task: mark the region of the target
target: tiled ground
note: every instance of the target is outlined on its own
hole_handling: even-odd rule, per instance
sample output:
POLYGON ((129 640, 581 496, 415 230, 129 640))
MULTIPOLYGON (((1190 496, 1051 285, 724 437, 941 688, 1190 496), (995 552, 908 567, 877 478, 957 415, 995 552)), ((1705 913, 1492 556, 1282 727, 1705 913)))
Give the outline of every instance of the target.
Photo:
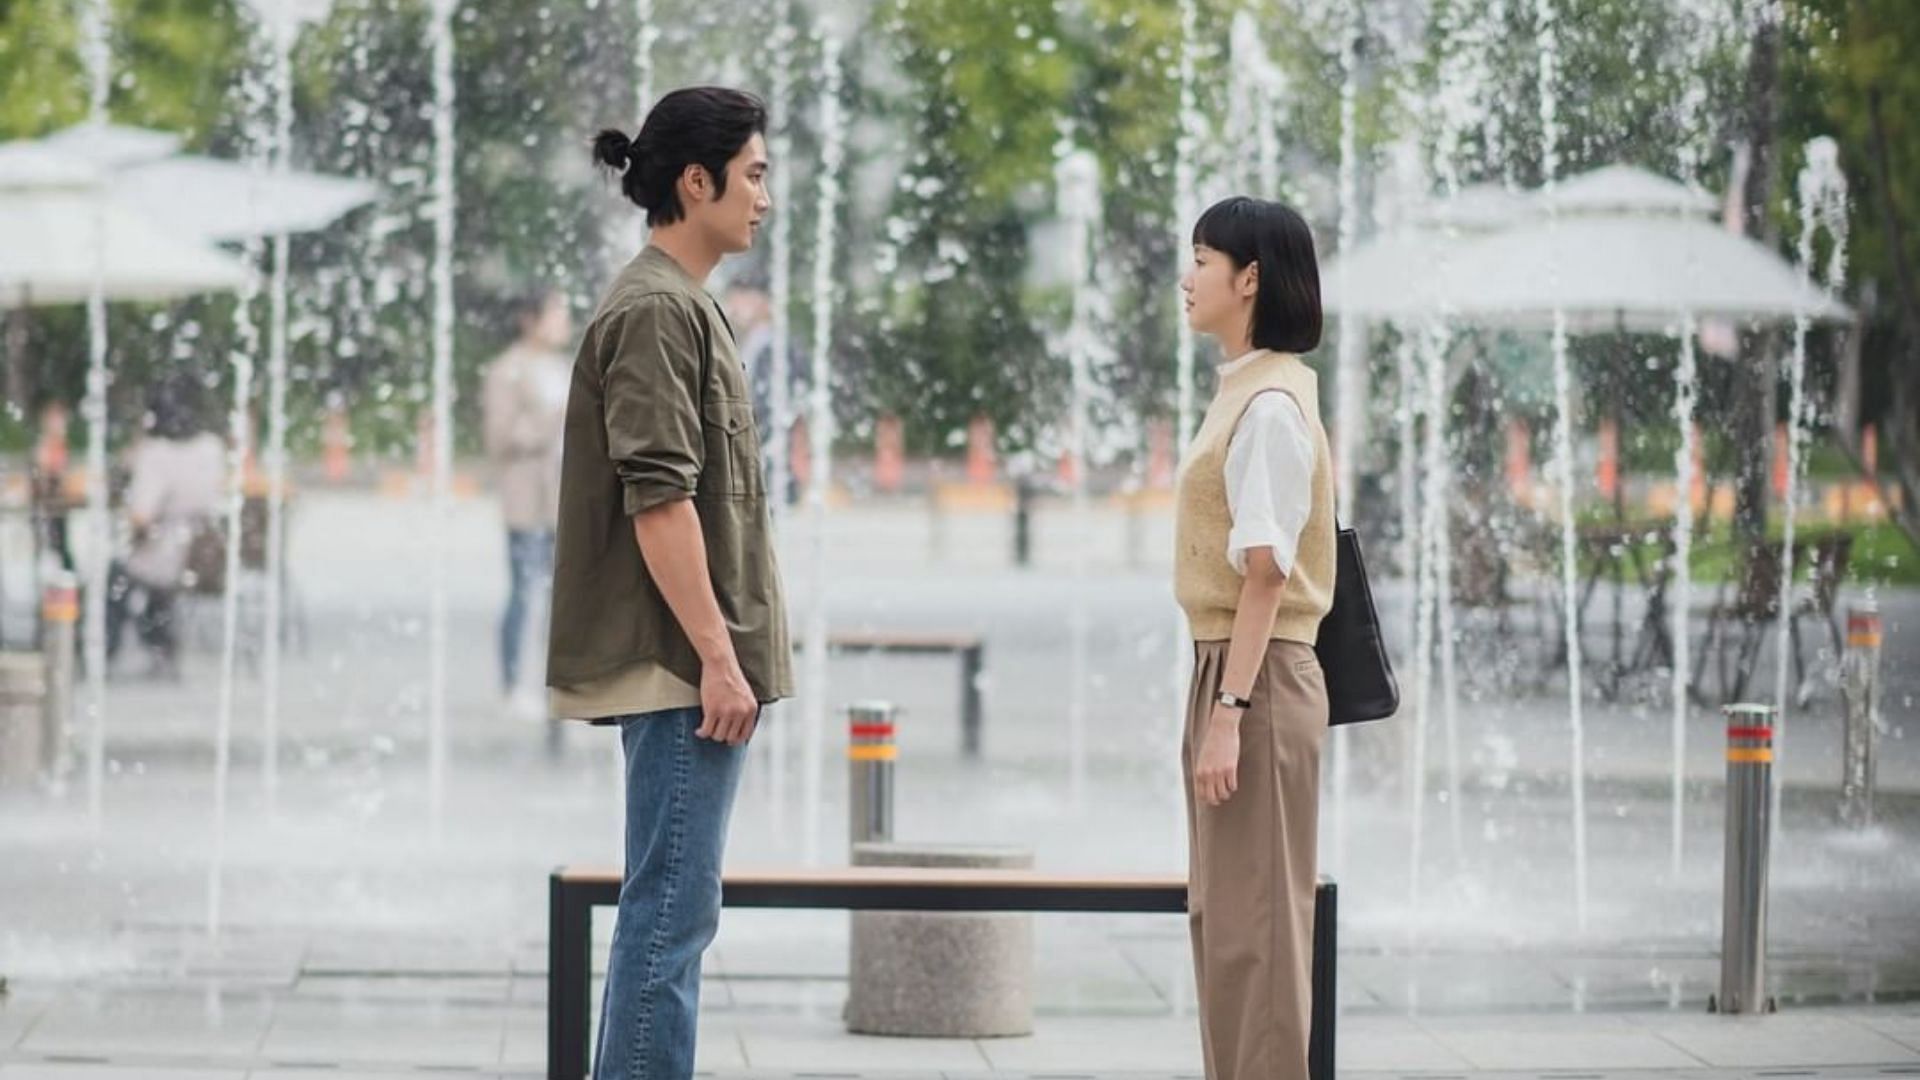
MULTIPOLYGON (((253 1078, 359 1080, 390 1077, 543 1075, 544 1052, 540 1010, 515 1003, 467 1004, 385 997, 370 1000, 140 990, 123 992, 17 993, 0 1010, 11 1046, 0 1053, 0 1078, 7 1080, 161 1080, 253 1078)), ((1882 1006, 1787 1012, 1757 1019, 1660 1012, 1438 1016, 1357 1015, 1343 1018, 1339 1042, 1340 1071, 1346 1077, 1542 1076, 1570 1080, 1626 1074, 1642 1078, 1805 1075, 1825 1077, 1920 1075, 1920 1007, 1882 1006)), ((745 1011, 721 1007, 710 1009, 701 1029, 699 1070, 716 1077, 913 1078, 957 1077, 1184 1077, 1197 1075, 1198 1047, 1190 1017, 1041 1014, 1032 1037, 987 1040, 891 1039, 847 1035, 831 1007, 745 1011)))

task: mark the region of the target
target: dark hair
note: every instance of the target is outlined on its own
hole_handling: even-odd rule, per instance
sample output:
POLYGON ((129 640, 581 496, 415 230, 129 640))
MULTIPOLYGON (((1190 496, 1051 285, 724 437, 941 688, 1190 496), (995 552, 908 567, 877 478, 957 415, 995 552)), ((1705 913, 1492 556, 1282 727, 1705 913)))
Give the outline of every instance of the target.
POLYGON ((187 372, 174 372, 162 377, 151 388, 147 398, 149 430, 154 437, 176 441, 188 439, 204 430, 203 413, 206 397, 206 387, 200 376, 187 372))
POLYGON ((594 140, 593 150, 596 161, 611 171, 620 172, 623 195, 646 211, 649 226, 671 224, 680 220, 685 212, 675 185, 688 166, 699 165, 713 178, 716 194, 726 193, 726 166, 756 134, 765 134, 768 110, 760 98, 743 91, 718 87, 696 87, 676 90, 665 95, 649 111, 637 135, 630 139, 617 129, 602 130, 594 140))
POLYGON ((1311 230, 1300 214, 1280 203, 1237 195, 1218 202, 1204 212, 1194 227, 1192 242, 1227 254, 1237 271, 1256 261, 1260 265, 1259 282, 1254 304, 1251 341, 1255 347, 1290 353, 1306 353, 1319 345, 1322 334, 1322 313, 1318 270, 1311 230))
POLYGON ((525 329, 526 324, 542 316, 550 302, 563 294, 557 287, 543 285, 526 288, 508 295, 506 301, 511 327, 517 333, 525 329))

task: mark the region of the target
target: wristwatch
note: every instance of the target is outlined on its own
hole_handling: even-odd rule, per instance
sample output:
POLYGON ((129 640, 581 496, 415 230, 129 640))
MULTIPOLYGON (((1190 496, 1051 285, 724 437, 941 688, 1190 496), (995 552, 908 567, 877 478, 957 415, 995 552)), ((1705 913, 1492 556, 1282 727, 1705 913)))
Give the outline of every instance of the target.
POLYGON ((1226 690, 1222 690, 1216 699, 1218 704, 1243 711, 1249 709, 1252 703, 1250 699, 1239 697, 1226 690))

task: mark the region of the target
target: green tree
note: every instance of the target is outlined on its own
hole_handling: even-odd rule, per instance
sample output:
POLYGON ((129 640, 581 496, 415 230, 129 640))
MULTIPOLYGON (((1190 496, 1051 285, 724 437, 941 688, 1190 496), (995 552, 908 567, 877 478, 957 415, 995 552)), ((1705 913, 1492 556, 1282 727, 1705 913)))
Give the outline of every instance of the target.
POLYGON ((1891 475, 1874 481, 1900 494, 1899 523, 1910 540, 1920 545, 1920 389, 1915 386, 1920 352, 1920 281, 1914 268, 1920 257, 1920 139, 1916 137, 1920 114, 1920 72, 1910 60, 1920 46, 1920 13, 1903 0, 1793 0, 1788 27, 1802 47, 1785 49, 1782 129, 1785 143, 1794 150, 1786 164, 1797 169, 1805 139, 1826 133, 1837 140, 1851 195, 1849 290, 1861 313, 1858 424, 1840 426, 1838 442, 1860 464, 1859 427, 1874 422, 1884 434, 1883 468, 1891 475))

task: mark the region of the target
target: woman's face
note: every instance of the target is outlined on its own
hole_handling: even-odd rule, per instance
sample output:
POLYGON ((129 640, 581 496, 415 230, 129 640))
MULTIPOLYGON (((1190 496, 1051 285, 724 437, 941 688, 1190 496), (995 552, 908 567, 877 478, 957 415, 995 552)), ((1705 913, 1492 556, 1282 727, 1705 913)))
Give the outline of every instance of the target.
POLYGON ((1236 271, 1229 255, 1202 244, 1193 247, 1193 261, 1181 281, 1188 325, 1196 332, 1228 340, 1246 332, 1250 322, 1257 278, 1255 263, 1236 271))

